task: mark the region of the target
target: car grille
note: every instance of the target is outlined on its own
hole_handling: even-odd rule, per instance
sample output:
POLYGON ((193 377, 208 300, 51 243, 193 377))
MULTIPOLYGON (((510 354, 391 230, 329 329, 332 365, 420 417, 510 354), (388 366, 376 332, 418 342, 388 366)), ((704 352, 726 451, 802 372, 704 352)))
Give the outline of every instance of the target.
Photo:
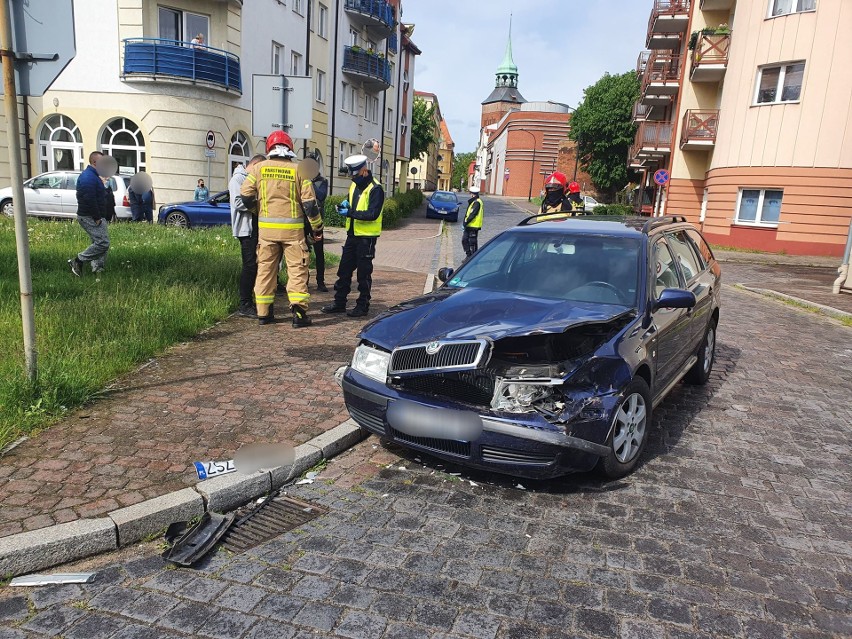
POLYGON ((381 434, 385 434, 385 428, 382 418, 370 414, 348 405, 349 414, 361 426, 368 428, 374 432, 381 434))
POLYGON ((439 342, 440 346, 439 350, 433 354, 428 354, 427 349, 430 345, 424 344, 403 347, 395 349, 392 355, 389 374, 430 370, 469 368, 475 368, 479 363, 486 350, 487 344, 484 340, 470 340, 457 342, 439 342))
POLYGON ((556 458, 555 454, 545 454, 516 450, 505 449, 491 446, 481 446, 481 452, 482 460, 487 462, 505 464, 546 465, 553 463, 556 458))
POLYGON ((389 430, 395 440, 414 444, 429 449, 461 457, 470 457, 471 446, 469 442, 464 442, 444 439, 425 437, 412 436, 390 428, 389 430))
POLYGON ((397 387, 410 392, 435 396, 447 399, 451 399, 478 406, 490 406, 494 391, 494 379, 488 374, 476 371, 469 372, 427 374, 403 379, 397 383, 397 387))

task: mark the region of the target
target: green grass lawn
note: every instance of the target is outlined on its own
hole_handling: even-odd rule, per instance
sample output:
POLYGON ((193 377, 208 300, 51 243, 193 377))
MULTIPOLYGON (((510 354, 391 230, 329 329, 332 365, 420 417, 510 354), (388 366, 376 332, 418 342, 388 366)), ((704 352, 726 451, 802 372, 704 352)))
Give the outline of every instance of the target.
MULTIPOLYGON (((87 246, 90 240, 76 222, 29 219, 39 380, 29 384, 25 374, 19 288, 13 220, 4 218, 0 220, 0 448, 17 437, 50 424, 67 411, 92 399, 110 382, 171 345, 184 341, 231 313, 238 303, 237 284, 240 267, 239 243, 232 237, 230 226, 188 231, 154 225, 121 223, 110 226, 111 246, 105 272, 97 276, 86 270, 82 278, 73 277, 66 261, 87 246)), ((335 264, 339 258, 327 254, 327 264, 335 264)))

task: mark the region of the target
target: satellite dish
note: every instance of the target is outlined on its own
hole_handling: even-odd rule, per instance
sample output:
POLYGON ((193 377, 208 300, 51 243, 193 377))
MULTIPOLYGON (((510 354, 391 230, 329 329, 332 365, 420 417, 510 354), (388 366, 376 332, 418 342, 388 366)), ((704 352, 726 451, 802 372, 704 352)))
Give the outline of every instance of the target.
POLYGON ((362 154, 366 156, 369 162, 371 163, 377 159, 381 152, 381 147, 379 142, 376 138, 371 138, 364 142, 362 149, 362 154))
POLYGON ((152 178, 148 173, 141 171, 132 176, 130 183, 130 187, 135 193, 140 194, 145 193, 152 189, 152 178))
POLYGON ((311 157, 307 157, 299 162, 297 166, 297 173, 301 179, 314 180, 320 173, 320 168, 318 162, 311 157))
POLYGON ((95 169, 100 177, 111 177, 117 173, 118 163, 115 158, 109 155, 102 155, 97 161, 95 169))

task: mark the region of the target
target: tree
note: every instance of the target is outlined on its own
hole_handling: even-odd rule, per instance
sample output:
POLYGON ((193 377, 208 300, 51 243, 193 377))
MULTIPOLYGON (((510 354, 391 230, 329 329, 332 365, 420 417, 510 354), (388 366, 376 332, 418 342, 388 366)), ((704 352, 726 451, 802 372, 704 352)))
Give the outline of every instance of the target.
POLYGON ((471 162, 475 160, 476 156, 476 152, 468 152, 455 155, 454 159, 451 182, 451 187, 465 189, 468 183, 468 170, 471 162))
POLYGON ((415 96, 412 113, 411 142, 410 155, 411 159, 418 159, 429 151, 429 146, 438 143, 438 126, 435 120, 435 105, 431 104, 420 98, 415 96))
POLYGON ((571 119, 571 130, 568 137, 577 142, 581 168, 587 172, 598 189, 612 195, 626 185, 628 178, 627 168, 629 147, 633 144, 637 127, 632 121, 632 109, 640 94, 639 80, 634 70, 618 75, 606 74, 593 85, 585 89, 583 101, 577 108, 571 119))

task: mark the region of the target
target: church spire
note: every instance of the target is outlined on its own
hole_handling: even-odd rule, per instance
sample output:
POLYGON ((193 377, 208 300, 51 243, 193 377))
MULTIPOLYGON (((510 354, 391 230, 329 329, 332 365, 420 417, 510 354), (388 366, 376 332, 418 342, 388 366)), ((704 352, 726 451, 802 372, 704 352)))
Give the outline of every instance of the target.
POLYGON ((512 54, 511 35, 511 27, 512 17, 510 13, 509 37, 503 61, 498 68, 496 74, 496 87, 507 87, 516 88, 518 85, 518 69, 513 60, 512 54))

